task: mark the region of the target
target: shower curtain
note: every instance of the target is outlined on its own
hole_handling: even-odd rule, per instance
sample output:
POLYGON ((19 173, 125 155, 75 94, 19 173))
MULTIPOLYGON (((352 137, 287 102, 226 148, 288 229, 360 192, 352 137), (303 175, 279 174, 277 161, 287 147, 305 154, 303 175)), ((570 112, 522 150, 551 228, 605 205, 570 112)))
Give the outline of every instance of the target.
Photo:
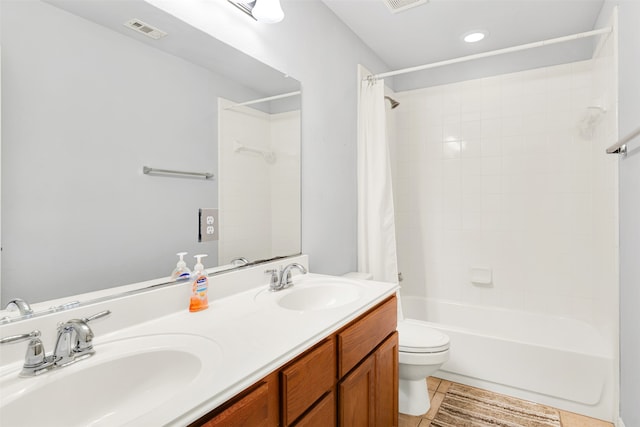
POLYGON ((384 81, 380 79, 368 79, 361 82, 358 123, 357 167, 358 183, 358 271, 371 273, 374 280, 397 283, 398 279, 393 196, 389 152, 386 136, 386 128, 384 90, 384 81))

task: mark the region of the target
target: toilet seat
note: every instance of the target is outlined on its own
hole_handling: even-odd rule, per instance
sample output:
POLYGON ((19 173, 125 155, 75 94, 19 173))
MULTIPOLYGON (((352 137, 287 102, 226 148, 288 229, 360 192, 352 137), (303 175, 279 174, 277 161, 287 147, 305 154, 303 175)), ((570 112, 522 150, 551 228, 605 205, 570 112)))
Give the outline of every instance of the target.
POLYGON ((408 319, 398 321, 397 330, 399 333, 399 351, 409 353, 434 353, 443 352, 448 350, 450 341, 448 336, 430 327, 424 322, 408 319))

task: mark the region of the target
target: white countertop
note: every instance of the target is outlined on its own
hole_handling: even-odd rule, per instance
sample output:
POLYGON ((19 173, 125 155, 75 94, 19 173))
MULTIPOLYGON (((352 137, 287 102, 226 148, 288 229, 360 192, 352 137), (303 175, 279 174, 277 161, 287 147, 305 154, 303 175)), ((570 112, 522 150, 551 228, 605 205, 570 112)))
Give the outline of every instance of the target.
MULTIPOLYGON (((124 339, 143 336, 168 335, 178 343, 184 336, 193 335, 211 340, 215 345, 210 364, 203 367, 212 380, 187 387, 168 401, 150 402, 145 414, 133 420, 129 419, 122 425, 141 426, 184 426, 196 420, 322 340, 394 293, 398 288, 397 284, 356 280, 339 277, 311 274, 294 276, 292 288, 276 292, 267 292, 265 284, 236 294, 209 300, 209 308, 200 312, 192 313, 185 309, 148 321, 101 335, 97 333, 93 343, 96 353, 91 359, 99 359, 101 345, 124 339), (355 285, 360 291, 359 299, 331 309, 301 311, 289 310, 276 305, 274 301, 296 286, 300 287, 325 281, 337 286, 341 283, 355 285)), ((60 370, 82 370, 83 360, 60 370)), ((98 399, 99 385, 90 385, 89 393, 95 393, 98 399)), ((19 370, 19 366, 4 366, 2 370, 6 374, 7 370, 19 370)))

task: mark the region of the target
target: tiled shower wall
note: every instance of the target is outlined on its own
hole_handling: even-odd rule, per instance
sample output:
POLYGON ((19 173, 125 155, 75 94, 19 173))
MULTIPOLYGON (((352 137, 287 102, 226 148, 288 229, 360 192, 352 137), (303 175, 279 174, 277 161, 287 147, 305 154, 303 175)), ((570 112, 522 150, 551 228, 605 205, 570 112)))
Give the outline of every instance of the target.
POLYGON ((568 316, 589 322, 610 338, 610 324, 601 324, 602 319, 616 319, 617 279, 616 266, 616 159, 604 154, 605 147, 615 140, 615 83, 610 78, 613 43, 608 43, 600 49, 601 64, 598 59, 394 94, 402 104, 394 111, 395 138, 391 138, 395 160, 394 190, 395 194, 399 268, 404 277, 402 294, 568 316), (471 283, 471 268, 491 271, 491 283, 483 285, 471 283), (601 111, 588 106, 606 108, 593 128, 584 124, 588 115, 601 111))

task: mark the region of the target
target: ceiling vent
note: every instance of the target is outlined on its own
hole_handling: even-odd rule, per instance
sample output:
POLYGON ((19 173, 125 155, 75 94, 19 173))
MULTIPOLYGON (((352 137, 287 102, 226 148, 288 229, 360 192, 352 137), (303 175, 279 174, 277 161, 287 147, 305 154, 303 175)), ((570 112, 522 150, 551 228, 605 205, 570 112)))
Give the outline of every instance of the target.
POLYGON ((383 0, 392 13, 397 13, 426 3, 430 0, 383 0))
POLYGON ((132 19, 124 23, 125 26, 130 28, 151 38, 157 40, 167 35, 167 33, 152 26, 147 24, 142 21, 138 19, 132 19))

